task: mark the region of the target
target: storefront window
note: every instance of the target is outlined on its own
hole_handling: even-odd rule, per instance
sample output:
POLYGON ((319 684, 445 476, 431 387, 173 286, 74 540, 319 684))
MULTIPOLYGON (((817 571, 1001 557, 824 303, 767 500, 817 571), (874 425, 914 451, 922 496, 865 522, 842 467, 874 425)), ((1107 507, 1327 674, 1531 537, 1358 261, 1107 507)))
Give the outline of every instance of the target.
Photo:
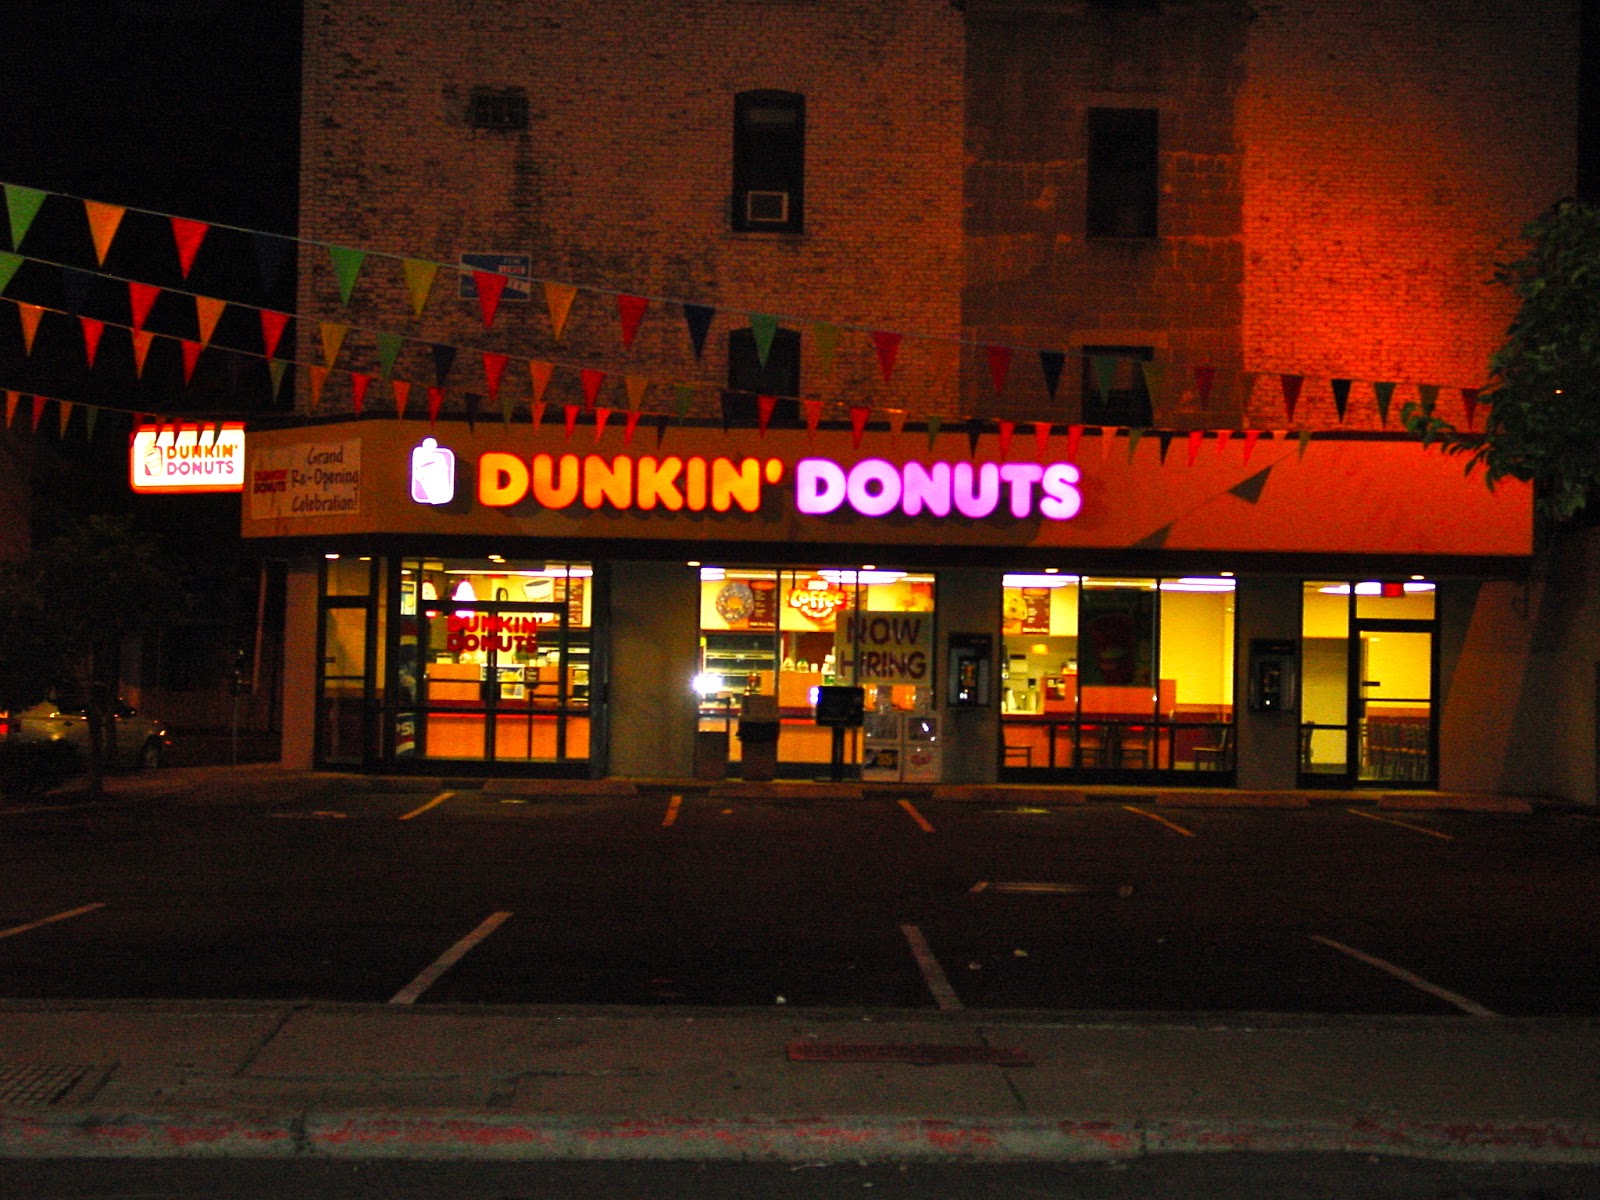
POLYGON ((378 732, 371 713, 382 698, 383 634, 381 562, 370 557, 329 554, 324 558, 321 612, 321 656, 317 714, 317 753, 319 761, 333 765, 364 765, 378 754, 378 732))

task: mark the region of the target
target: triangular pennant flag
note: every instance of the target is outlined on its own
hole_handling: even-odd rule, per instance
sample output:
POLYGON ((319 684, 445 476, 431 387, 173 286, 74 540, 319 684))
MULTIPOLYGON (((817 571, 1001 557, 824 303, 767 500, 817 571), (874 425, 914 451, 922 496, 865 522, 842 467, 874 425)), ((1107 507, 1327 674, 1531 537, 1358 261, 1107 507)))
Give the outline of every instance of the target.
POLYGON ((1208 407, 1214 383, 1216 372, 1214 367, 1207 365, 1197 365, 1194 370, 1197 395, 1200 408, 1208 407))
POLYGON ((898 441, 903 431, 908 411, 902 408, 892 408, 886 410, 892 439, 898 441))
POLYGON ((761 313, 749 313, 749 321, 759 363, 762 368, 766 367, 770 353, 771 346, 778 326, 778 318, 773 315, 761 313))
POLYGON ((898 332, 882 331, 874 331, 871 336, 885 383, 889 381, 894 367, 902 336, 898 332))
POLYGON ((630 349, 648 305, 648 298, 627 294, 619 294, 617 298, 623 345, 625 349, 630 349))
POLYGON ((182 279, 187 279, 198 251, 209 229, 208 225, 203 222, 174 216, 169 218, 175 247, 178 257, 182 279))
POLYGON ((446 384, 448 376, 453 366, 457 353, 457 349, 454 345, 436 343, 432 345, 431 350, 435 370, 436 386, 442 389, 446 384))
POLYGON ((1112 443, 1117 436, 1118 426, 1098 426, 1100 437, 1100 450, 1102 462, 1108 457, 1112 443))
POLYGON ((544 421, 544 417, 548 402, 541 400, 530 403, 530 423, 532 432, 537 433, 544 421))
POLYGON ((573 434, 580 409, 578 405, 570 403, 563 404, 564 412, 564 436, 569 441, 573 434))
POLYGON ((137 330, 142 328, 160 292, 159 288, 149 284, 129 280, 128 285, 132 328, 137 330))
POLYGON ((84 206, 98 263, 104 266, 110 247, 126 211, 123 207, 85 199, 84 206))
POLYGON ((548 361, 540 360, 530 360, 529 365, 530 381, 532 393, 532 402, 538 405, 544 403, 545 394, 553 374, 554 364, 548 361))
POLYGON ((1138 446, 1144 434, 1145 430, 1131 426, 1128 430, 1128 461, 1132 463, 1138 446))
POLYGON ((309 408, 312 413, 318 412, 321 406, 323 390, 329 373, 329 367, 312 364, 307 367, 310 387, 309 408))
POLYGON ((680 418, 686 416, 693 402, 694 396, 694 388, 690 385, 677 382, 674 386, 674 404, 676 415, 680 418))
POLYGON ((1114 386, 1119 359, 1115 356, 1105 355, 1090 355, 1091 367, 1098 393, 1103 401, 1109 399, 1114 386))
POLYGON ((1050 401, 1056 400, 1060 380, 1066 357, 1064 352, 1049 350, 1040 350, 1039 355, 1041 369, 1050 401))
POLYGON ((606 377, 606 372, 592 368, 583 368, 580 372, 580 383, 584 398, 584 407, 585 411, 591 410, 595 407, 597 398, 606 377))
POLYGON ((337 283, 342 305, 348 305, 357 279, 366 255, 365 251, 353 248, 331 245, 327 248, 337 283))
POLYGON ((1000 418, 997 422, 999 456, 1003 459, 1008 457, 1015 430, 1015 421, 1000 418))
MULTIPOLYGON (((1269 466, 1248 477, 1228 490, 1230 494, 1252 504, 1257 503, 1273 469, 1269 466)), ((1247 443, 1247 453, 1249 448, 1247 443)))
POLYGON ((1158 550, 1164 548, 1174 524, 1170 523, 1131 544, 1130 548, 1144 550, 1158 550))
POLYGON ((776 405, 776 398, 768 395, 757 395, 757 411, 758 435, 764 438, 772 415, 776 405))
POLYGON ((289 246, 287 240, 266 233, 252 232, 253 248, 262 283, 263 295, 270 295, 274 290, 288 255, 289 246))
POLYGON ((1376 406, 1380 417, 1380 427, 1386 426, 1394 392, 1397 385, 1393 382, 1373 382, 1376 406))
POLYGON ((0 251, 0 292, 4 291, 24 261, 23 256, 7 251, 0 251))
POLYGON ((196 295, 194 299, 199 340, 204 345, 209 345, 221 316, 226 307, 226 302, 220 299, 196 295))
POLYGON ((605 406, 599 406, 594 411, 594 441, 597 445, 600 441, 612 410, 605 406))
POLYGON ((46 398, 35 394, 32 398, 32 430, 36 433, 41 420, 46 403, 46 398))
POLYGON ((1033 421, 1033 426, 1036 445, 1037 456, 1041 463, 1048 461, 1048 454, 1049 440, 1052 430, 1052 423, 1048 421, 1033 421))
POLYGON ((259 313, 265 355, 269 358, 274 358, 289 320, 289 315, 274 310, 262 309, 259 313))
POLYGON ((1298 457, 1303 459, 1307 448, 1312 437, 1312 431, 1308 429, 1303 428, 1299 430, 1298 437, 1299 444, 1298 449, 1298 457))
POLYGON ((183 380, 186 386, 192 381, 193 374, 203 347, 199 342, 182 339, 180 343, 183 373, 183 380))
POLYGON ((372 374, 360 372, 350 372, 353 411, 358 417, 364 413, 365 398, 373 378, 372 374))
POLYGON ((1254 449, 1261 435, 1261 430, 1252 428, 1245 431, 1245 442, 1243 450, 1243 463, 1248 464, 1254 449))
POLYGON ((568 284, 546 281, 543 286, 553 339, 559 343, 561 339, 577 293, 577 287, 568 284))
POLYGON ((464 396, 466 414, 469 431, 475 431, 475 426, 479 413, 482 396, 475 392, 467 392, 464 396))
POLYGON ((852 441, 855 448, 860 447, 865 428, 871 411, 869 406, 861 405, 853 405, 848 408, 852 429, 852 441))
POLYGON ((976 456, 978 445, 986 424, 982 418, 973 417, 967 419, 965 423, 965 429, 969 445, 969 458, 976 456))
POLYGON ((402 270, 404 282, 415 317, 421 318, 439 269, 439 264, 424 260, 407 258, 402 260, 402 270))
POLYGON ((92 405, 84 407, 86 440, 93 441, 99 411, 98 407, 92 405))
POLYGON ((412 383, 402 380, 391 380, 391 386, 397 419, 404 419, 412 383))
POLYGON ((320 334, 323 348, 324 364, 330 368, 334 365, 349 329, 348 325, 336 323, 321 322, 320 327, 320 334))
POLYGON ((1164 465, 1169 451, 1171 443, 1175 436, 1175 431, 1162 430, 1158 432, 1159 452, 1159 462, 1164 465))
POLYGON ((827 372, 833 369, 835 356, 841 333, 840 327, 830 322, 816 322, 812 324, 812 335, 823 371, 827 372))
POLYGON ((491 327, 510 277, 503 274, 475 270, 471 273, 476 291, 483 325, 486 330, 491 327))
POLYGON ((1086 427, 1081 424, 1068 425, 1068 436, 1067 459, 1072 462, 1076 461, 1082 436, 1086 427))
POLYGON ((3 188, 9 216, 12 249, 19 249, 22 241, 44 201, 46 195, 43 191, 6 183, 3 188))
POLYGON ((510 359, 506 354, 484 351, 482 357, 486 391, 492 404, 496 401, 500 392, 504 372, 510 359))
POLYGON ((439 414, 442 409, 444 397, 444 389, 441 385, 426 387, 427 403, 427 414, 430 424, 436 423, 439 414))
POLYGON ((927 419, 926 427, 929 452, 932 452, 940 435, 942 427, 942 418, 938 415, 930 415, 927 419))
POLYGON ((70 422, 73 406, 71 402, 61 399, 58 403, 58 436, 64 438, 70 422))
POLYGON ((1421 412, 1426 416, 1431 416, 1435 410, 1440 389, 1439 385, 1419 384, 1417 388, 1421 412))
POLYGON ((1219 455, 1224 452, 1230 440, 1233 435, 1233 431, 1224 429, 1216 431, 1216 435, 1217 447, 1219 455))
POLYGON ((1304 375, 1280 373, 1280 380, 1287 420, 1292 423, 1295 418, 1295 413, 1304 380, 1304 375))
POLYGON ((631 445, 638 425, 643 414, 640 410, 635 409, 628 412, 626 416, 623 438, 624 447, 631 445))
POLYGON ((823 407, 821 400, 809 399, 802 400, 802 406, 808 439, 814 441, 823 407))
POLYGON ((1349 395, 1352 387, 1352 379, 1332 379, 1329 384, 1333 395, 1336 414, 1341 422, 1345 420, 1349 395))
POLYGON ((686 303, 682 306, 687 329, 690 337, 694 355, 697 361, 701 359, 707 335, 715 310, 709 306, 686 303))
POLYGON ((1475 387, 1464 387, 1460 389, 1465 417, 1465 423, 1468 430, 1473 430, 1476 410, 1479 400, 1480 389, 1475 387))
POLYGON ((286 360, 274 358, 268 361, 269 376, 271 385, 270 390, 270 395, 275 398, 282 389, 282 384, 287 372, 288 364, 286 360))
POLYGON ((25 350, 25 354, 31 355, 38 328, 44 311, 42 307, 34 304, 18 302, 17 307, 21 324, 25 350))
POLYGON ((624 381, 629 411, 637 411, 642 407, 642 403, 650 382, 648 377, 639 375, 626 375, 624 381))
POLYGON ((391 375, 404 341, 402 335, 386 332, 378 332, 375 338, 380 368, 379 377, 387 380, 391 375))
POLYGON ((1190 430, 1187 435, 1187 465, 1192 467, 1194 464, 1204 438, 1204 430, 1190 430))
POLYGON ((102 322, 86 317, 79 317, 84 342, 86 362, 91 369, 94 367, 97 353, 104 327, 102 322))
POLYGON ((20 393, 9 389, 5 391, 6 423, 8 429, 13 423, 20 399, 20 393))
POLYGON ((655 419, 656 439, 656 446, 659 450, 664 440, 664 437, 670 421, 670 417, 667 414, 663 413, 657 415, 655 419))
POLYGON ((1149 397, 1154 411, 1158 413, 1166 412, 1168 406, 1167 383, 1168 376, 1167 364, 1162 362, 1145 361, 1140 364, 1149 397))
POLYGON ((994 391, 997 397, 1003 394, 1013 355, 1011 347, 996 345, 985 346, 985 355, 994 391))
MULTIPOLYGON (((62 270, 62 288, 67 313, 73 316, 80 315, 95 281, 100 277, 96 273, 65 266, 62 270)), ((8 256, 15 257, 19 263, 24 260, 16 256, 8 256)))

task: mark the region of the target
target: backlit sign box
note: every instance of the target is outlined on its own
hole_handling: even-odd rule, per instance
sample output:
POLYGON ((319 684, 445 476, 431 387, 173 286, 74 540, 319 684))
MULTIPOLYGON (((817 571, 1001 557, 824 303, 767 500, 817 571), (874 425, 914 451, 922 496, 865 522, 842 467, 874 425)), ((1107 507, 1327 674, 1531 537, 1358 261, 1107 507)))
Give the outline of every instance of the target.
POLYGON ((137 427, 130 442, 129 478, 132 491, 139 493, 167 493, 242 492, 245 474, 245 424, 236 422, 215 425, 185 424, 137 427))

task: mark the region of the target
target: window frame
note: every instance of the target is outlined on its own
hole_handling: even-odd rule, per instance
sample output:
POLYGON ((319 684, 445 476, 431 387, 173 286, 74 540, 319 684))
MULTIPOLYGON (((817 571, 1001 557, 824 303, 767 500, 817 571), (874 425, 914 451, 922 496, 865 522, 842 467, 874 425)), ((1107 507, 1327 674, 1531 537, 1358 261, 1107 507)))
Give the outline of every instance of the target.
POLYGON ((732 188, 729 214, 732 231, 739 233, 764 233, 799 234, 804 233, 806 109, 804 94, 773 89, 756 89, 738 93, 734 98, 732 164, 732 188), (787 197, 784 220, 751 219, 750 197, 764 193, 782 193, 787 197), (751 114, 764 109, 789 109, 794 117, 786 134, 770 129, 764 132, 751 126, 751 114))

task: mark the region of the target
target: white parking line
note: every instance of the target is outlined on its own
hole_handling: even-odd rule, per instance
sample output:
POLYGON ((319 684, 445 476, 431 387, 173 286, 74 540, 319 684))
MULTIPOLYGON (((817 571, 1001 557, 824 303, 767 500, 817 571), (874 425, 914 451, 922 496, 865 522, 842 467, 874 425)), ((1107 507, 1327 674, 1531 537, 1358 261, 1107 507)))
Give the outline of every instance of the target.
POLYGON ((19 935, 52 923, 65 920, 97 910, 105 906, 103 902, 95 902, 49 916, 21 925, 0 931, 0 939, 19 935))
POLYGON ((935 999, 938 1009, 945 1011, 960 1011, 963 1006, 950 984, 944 971, 932 952, 919 927, 912 924, 902 924, 901 928, 926 983, 935 999))
POLYGON ((1387 817, 1381 816, 1350 807, 1346 812, 1374 821, 1393 825, 1404 828, 1443 840, 1454 840, 1454 836, 1436 830, 1387 817))
POLYGON ((935 832, 934 828, 909 799, 900 799, 898 803, 918 825, 924 832, 929 833, 935 832))
POLYGON ((455 791, 444 791, 423 805, 399 817, 398 820, 409 820, 431 809, 456 795, 455 791))
POLYGON ((679 795, 672 795, 662 823, 662 827, 669 827, 675 824, 678 817, 683 797, 679 795))
POLYGON ((1194 832, 1158 815, 1132 805, 1123 805, 1124 810, 1153 820, 1186 837, 1195 837, 1194 832))
POLYGON ((478 944, 484 940, 513 914, 509 912, 495 912, 471 932, 457 942, 390 1000, 389 1004, 412 1004, 449 969, 478 944))
POLYGON ((1311 939, 1385 972, 1476 1017, 1484 1019, 1496 1019, 1498 1014, 1467 998, 1434 984, 1403 968, 1339 942, 1319 935, 1311 935, 1311 939))

